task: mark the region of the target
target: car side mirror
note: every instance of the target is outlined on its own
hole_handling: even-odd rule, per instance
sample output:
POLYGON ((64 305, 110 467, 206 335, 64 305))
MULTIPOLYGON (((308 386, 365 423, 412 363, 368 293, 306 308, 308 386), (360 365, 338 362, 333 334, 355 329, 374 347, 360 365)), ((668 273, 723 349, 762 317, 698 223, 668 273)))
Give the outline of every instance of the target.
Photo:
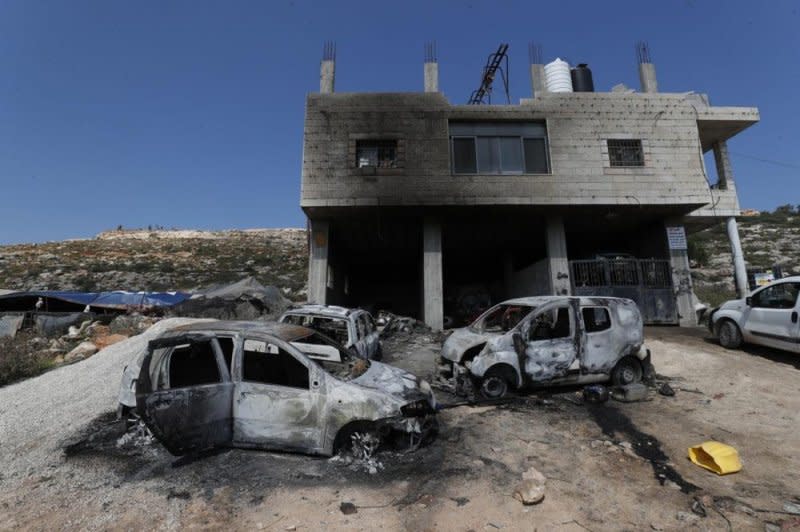
POLYGON ((745 298, 745 302, 747 306, 752 306, 752 297, 749 296, 745 298))

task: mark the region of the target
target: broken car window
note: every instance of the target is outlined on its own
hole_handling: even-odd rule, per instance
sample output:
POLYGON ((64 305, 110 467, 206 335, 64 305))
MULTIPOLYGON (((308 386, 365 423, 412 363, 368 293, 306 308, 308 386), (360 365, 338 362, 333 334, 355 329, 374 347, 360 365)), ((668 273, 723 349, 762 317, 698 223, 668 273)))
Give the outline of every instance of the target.
POLYGON ((559 308, 544 312, 535 318, 531 326, 529 335, 531 341, 548 340, 569 337, 571 336, 570 316, 568 307, 561 307, 559 308))
POLYGON ((309 389, 309 372, 307 367, 290 353, 276 345, 259 340, 246 339, 244 343, 243 358, 243 380, 245 381, 305 389, 309 389))
POLYGON ((176 346, 168 357, 169 389, 215 383, 219 383, 221 379, 214 351, 210 341, 204 341, 176 346))
POLYGON ((473 324, 473 327, 484 332, 507 332, 516 326, 520 320, 533 311, 535 307, 520 305, 498 305, 490 310, 473 324))
POLYGON ((294 340, 292 344, 323 368, 328 373, 343 380, 348 380, 359 375, 369 367, 370 362, 353 356, 349 351, 336 344, 324 336, 316 332, 308 336, 294 340), (330 356, 328 352, 336 352, 336 357, 330 356))
POLYGON ((601 307, 587 307, 582 309, 582 315, 586 332, 588 333, 597 332, 609 329, 611 326, 608 309, 601 307))
POLYGON ((343 319, 315 316, 287 314, 283 319, 283 322, 306 327, 313 329, 327 336, 344 345, 349 344, 349 339, 348 324, 347 320, 343 319))

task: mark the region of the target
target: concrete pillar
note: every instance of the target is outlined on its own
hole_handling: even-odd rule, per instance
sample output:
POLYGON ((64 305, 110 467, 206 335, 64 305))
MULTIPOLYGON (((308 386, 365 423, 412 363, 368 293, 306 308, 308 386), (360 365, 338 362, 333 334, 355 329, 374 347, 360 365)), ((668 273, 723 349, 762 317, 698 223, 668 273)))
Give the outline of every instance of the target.
POLYGON ((531 83, 533 96, 534 98, 539 97, 547 93, 544 66, 543 64, 530 64, 531 76, 531 83))
POLYGON ((728 189, 729 185, 733 185, 734 181, 733 173, 726 141, 719 141, 713 144, 713 150, 718 178, 718 188, 723 189, 728 189))
POLYGON ((310 248, 309 267, 308 290, 308 300, 311 303, 322 304, 327 304, 327 293, 329 257, 329 227, 330 225, 328 220, 318 220, 310 219, 310 248))
POLYGON ((320 70, 320 93, 334 93, 335 79, 335 60, 326 59, 326 60, 321 61, 320 70))
POLYGON ((654 63, 639 63, 639 72, 641 92, 646 93, 658 93, 658 86, 654 63))
POLYGON ((677 231, 679 236, 668 237, 668 247, 673 280, 673 284, 679 321, 679 326, 696 326, 698 322, 693 300, 693 291, 690 266, 686 242, 685 231, 682 225, 669 225, 670 231, 677 231))
POLYGON ((442 261, 442 233, 440 221, 425 217, 423 229, 423 321, 434 330, 439 331, 443 329, 443 284, 442 261))
POLYGON ((424 62, 424 92, 439 92, 438 75, 438 62, 424 62))
POLYGON ((546 241, 549 267, 550 285, 551 293, 555 295, 569 295, 571 292, 571 287, 566 239, 563 218, 560 216, 550 216, 546 222, 546 241))
POLYGON ((729 240, 731 248, 735 279, 735 283, 739 299, 747 296, 750 292, 749 288, 745 263, 739 235, 738 226, 735 216, 727 219, 727 228, 729 240))

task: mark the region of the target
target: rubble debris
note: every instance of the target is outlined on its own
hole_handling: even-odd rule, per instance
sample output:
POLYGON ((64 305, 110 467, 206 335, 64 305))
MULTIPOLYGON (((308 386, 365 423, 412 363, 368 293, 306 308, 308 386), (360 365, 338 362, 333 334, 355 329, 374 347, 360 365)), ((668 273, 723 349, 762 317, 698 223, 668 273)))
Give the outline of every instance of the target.
POLYGON ((670 397, 675 396, 675 390, 667 383, 665 382, 659 387, 658 392, 659 394, 664 396, 668 396, 670 397))
POLYGON ((609 392, 607 386, 596 384, 584 387, 582 396, 584 401, 588 403, 596 404, 605 403, 609 398, 609 392))
POLYGON ((689 459, 695 464, 719 475, 723 475, 733 473, 740 471, 742 467, 737 450, 733 447, 716 441, 708 441, 703 443, 689 448, 688 453, 689 459))
POLYGON ((522 474, 522 481, 515 489, 513 496, 525 505, 532 505, 541 502, 545 496, 545 491, 546 477, 540 472, 532 467, 522 474))
POLYGON ((345 515, 349 515, 357 513, 357 507, 353 503, 349 502, 342 502, 340 505, 340 509, 341 513, 345 515))
POLYGON ((410 317, 395 315, 382 310, 379 314, 382 318, 385 324, 380 333, 380 338, 388 338, 397 333, 429 332, 430 328, 425 323, 410 317))
POLYGON ((269 317, 275 318, 289 306, 290 302, 283 295, 279 289, 273 286, 263 286, 254 277, 247 277, 237 282, 226 285, 216 286, 197 292, 187 299, 171 307, 168 312, 170 316, 181 316, 227 320, 254 320, 269 317))
POLYGON ((91 356, 98 352, 98 347, 93 343, 88 341, 84 341, 77 346, 64 356, 64 362, 70 362, 77 361, 91 356))
POLYGON ((800 504, 797 503, 787 502, 783 504, 783 510, 788 513, 798 515, 800 515, 800 504))
POLYGON ((622 402, 637 402, 647 399, 648 393, 647 387, 641 383, 633 383, 627 385, 614 387, 611 391, 611 396, 614 400, 622 402))

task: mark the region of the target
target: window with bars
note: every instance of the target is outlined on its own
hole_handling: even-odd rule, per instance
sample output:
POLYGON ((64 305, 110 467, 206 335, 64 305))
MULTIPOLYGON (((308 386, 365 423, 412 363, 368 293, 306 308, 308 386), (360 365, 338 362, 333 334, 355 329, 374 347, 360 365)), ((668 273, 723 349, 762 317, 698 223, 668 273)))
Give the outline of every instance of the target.
POLYGON ((611 167, 640 167, 644 166, 644 157, 641 140, 637 139, 608 139, 607 142, 610 164, 611 167))
POLYGON ((356 142, 356 159, 355 163, 357 168, 367 167, 384 168, 393 168, 397 167, 397 140, 360 140, 356 142))

